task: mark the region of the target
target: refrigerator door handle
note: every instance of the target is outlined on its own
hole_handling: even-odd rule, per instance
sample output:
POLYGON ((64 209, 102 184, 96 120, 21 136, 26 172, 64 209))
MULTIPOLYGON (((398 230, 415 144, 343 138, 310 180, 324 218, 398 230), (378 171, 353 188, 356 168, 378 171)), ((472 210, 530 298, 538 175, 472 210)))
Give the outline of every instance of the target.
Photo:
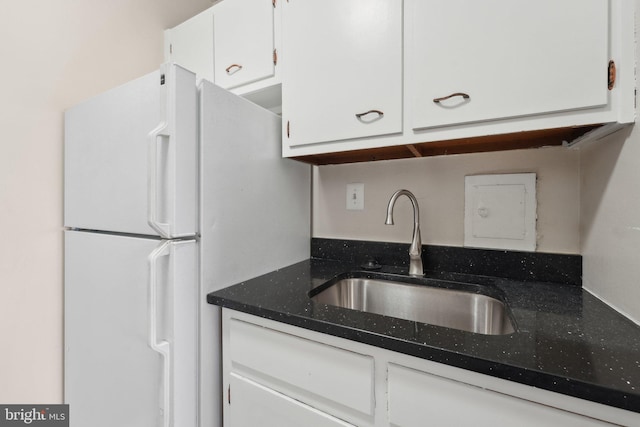
POLYGON ((158 127, 149 133, 148 154, 148 192, 148 223, 162 238, 171 238, 171 224, 160 222, 159 218, 158 207, 161 198, 159 180, 162 172, 159 163, 159 144, 164 142, 171 137, 167 132, 167 124, 161 123, 158 127))
POLYGON ((160 257, 171 255, 171 242, 165 241, 152 252, 148 257, 149 265, 149 298, 148 302, 149 324, 149 344, 151 348, 162 356, 163 364, 163 399, 162 397, 163 406, 160 410, 163 418, 163 427, 169 427, 171 419, 171 346, 169 342, 165 340, 158 340, 157 326, 158 324, 158 310, 157 306, 158 288, 158 273, 157 262, 160 257))

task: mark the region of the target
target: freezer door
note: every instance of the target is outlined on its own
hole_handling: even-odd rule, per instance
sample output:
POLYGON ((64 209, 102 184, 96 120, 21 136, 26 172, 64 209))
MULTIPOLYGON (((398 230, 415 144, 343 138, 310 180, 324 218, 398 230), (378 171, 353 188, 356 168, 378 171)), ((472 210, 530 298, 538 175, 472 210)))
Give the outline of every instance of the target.
POLYGON ((197 242, 190 240, 169 241, 67 230, 65 234, 65 402, 70 405, 72 427, 88 426, 97 427, 129 426, 134 427, 197 427, 197 375, 197 242))
POLYGON ((194 74, 175 65, 164 65, 161 69, 89 100, 65 111, 65 226, 75 228, 160 236, 170 238, 194 235, 197 230, 198 155, 197 150, 197 93, 194 74))

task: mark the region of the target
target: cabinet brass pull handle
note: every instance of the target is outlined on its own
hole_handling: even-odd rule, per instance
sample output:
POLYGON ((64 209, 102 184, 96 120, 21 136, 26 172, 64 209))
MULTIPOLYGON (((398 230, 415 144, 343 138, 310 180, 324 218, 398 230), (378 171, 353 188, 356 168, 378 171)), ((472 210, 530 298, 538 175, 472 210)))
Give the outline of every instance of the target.
POLYGON ((378 114, 379 117, 381 117, 385 114, 382 111, 373 109, 374 110, 370 110, 363 113, 355 114, 356 117, 360 119, 361 118, 369 114, 374 114, 372 113, 378 114))
POLYGON ((460 92, 458 92, 444 97, 432 99, 434 103, 439 103, 442 101, 455 97, 460 96, 465 99, 470 99, 470 97, 468 94, 460 92))
POLYGON ((608 71, 608 89, 611 90, 614 88, 616 79, 616 67, 615 63, 612 59, 610 62, 609 60, 608 71))
POLYGON ((228 74, 230 73, 232 69, 236 68, 238 69, 234 71, 238 71, 243 68, 241 65, 237 64, 232 64, 225 69, 225 70, 228 74))

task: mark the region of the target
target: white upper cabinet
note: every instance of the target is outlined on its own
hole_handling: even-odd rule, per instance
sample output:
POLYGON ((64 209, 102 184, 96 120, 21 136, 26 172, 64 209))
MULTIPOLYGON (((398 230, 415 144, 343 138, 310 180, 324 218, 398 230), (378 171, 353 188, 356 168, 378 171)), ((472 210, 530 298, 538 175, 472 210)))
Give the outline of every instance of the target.
POLYGON ((230 89, 274 76, 275 71, 274 18, 275 3, 270 0, 225 0, 213 7, 214 67, 214 82, 223 88, 230 89))
POLYGON ((165 31, 165 61, 177 63, 196 73, 198 79, 205 79, 276 112, 280 112, 281 98, 279 64, 281 63, 280 46, 281 1, 267 0, 224 0, 177 26, 165 31))
POLYGON ((407 18, 412 20, 412 32, 409 36, 408 78, 414 81, 410 95, 413 114, 412 127, 416 129, 604 106, 609 101, 606 73, 609 60, 609 3, 602 0, 485 0, 480 2, 465 0, 429 0, 414 2, 414 12, 407 18))
POLYGON ((283 138, 285 148, 323 142, 392 134, 402 132, 402 38, 403 2, 398 0, 332 0, 318 1, 290 0, 283 5, 283 50, 286 57, 282 88, 283 108, 283 138))
POLYGON ((321 164, 340 162, 334 153, 344 153, 341 162, 546 146, 600 139, 635 120, 635 2, 622 0, 356 0, 223 0, 204 12, 165 33, 165 59, 180 64, 215 83, 283 116, 283 155, 321 164))
POLYGON ((319 164, 546 146, 599 139, 635 120, 635 84, 634 3, 626 0, 481 0, 338 0, 319 2, 291 0, 283 6, 283 35, 287 59, 283 75, 283 155, 319 164), (360 118, 355 115, 372 111, 360 118))
POLYGON ((210 8, 195 16, 173 28, 165 30, 164 37, 165 62, 173 62, 178 64, 195 73, 198 80, 203 79, 213 81, 213 15, 212 17, 213 8, 210 8))

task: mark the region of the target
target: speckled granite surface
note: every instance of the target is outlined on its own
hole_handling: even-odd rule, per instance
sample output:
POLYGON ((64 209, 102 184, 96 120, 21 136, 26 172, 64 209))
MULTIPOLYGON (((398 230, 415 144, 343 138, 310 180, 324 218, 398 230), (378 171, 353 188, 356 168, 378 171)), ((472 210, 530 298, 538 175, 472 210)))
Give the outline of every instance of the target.
MULTIPOLYGON (((325 241, 314 238, 312 253, 314 258, 210 294, 207 299, 209 303, 309 329, 493 376, 640 413, 640 328, 579 287, 574 276, 576 272, 540 273, 547 281, 534 281, 531 273, 550 262, 557 270, 565 261, 575 269, 575 260, 550 257, 548 261, 515 254, 518 263, 524 256, 526 267, 509 268, 527 276, 516 279, 474 275, 446 272, 441 268, 427 273, 427 277, 455 282, 480 284, 500 293, 509 305, 517 331, 511 334, 493 336, 478 334, 316 303, 309 299, 308 292, 339 274, 349 271, 362 271, 363 258, 375 255, 380 247, 366 245, 362 242, 325 241), (342 262, 332 246, 355 248, 359 251, 345 250, 342 262)), ((381 263, 390 262, 379 271, 395 274, 406 274, 406 267, 402 265, 403 251, 398 251, 398 262, 386 258, 383 250, 381 263)), ((449 265, 464 265, 467 261, 459 261, 461 256, 472 256, 459 248, 453 251, 457 260, 451 260, 449 265)), ((482 267, 494 272, 500 262, 486 261, 482 267)), ((488 254, 499 258, 509 255, 488 254)), ((424 254, 428 261, 428 247, 424 254)), ((434 266, 427 261, 425 267, 434 266)))
MULTIPOLYGON (((423 263, 425 271, 462 273, 466 274, 506 278, 523 281, 547 282, 581 286, 582 258, 578 255, 552 254, 533 252, 505 251, 443 246, 423 245, 423 263)), ((313 238, 311 242, 311 258, 339 260, 356 264, 363 264, 369 259, 374 258, 381 264, 408 268, 409 259, 407 253, 408 244, 330 239, 313 238)))

